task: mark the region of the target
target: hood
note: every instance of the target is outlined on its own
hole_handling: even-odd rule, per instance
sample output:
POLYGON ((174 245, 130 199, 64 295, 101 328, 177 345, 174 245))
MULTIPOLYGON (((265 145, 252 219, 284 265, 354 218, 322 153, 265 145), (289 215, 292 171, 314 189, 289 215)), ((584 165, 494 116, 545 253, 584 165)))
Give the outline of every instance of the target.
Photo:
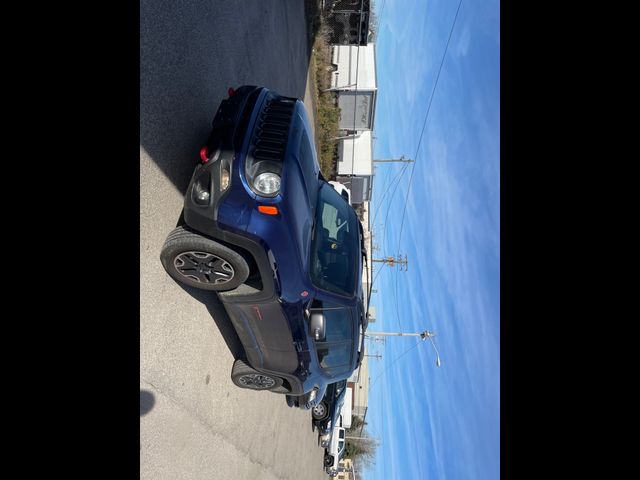
POLYGON ((298 100, 294 113, 283 168, 281 191, 282 195, 281 208, 286 210, 295 243, 298 247, 299 260, 304 267, 308 264, 310 253, 311 234, 319 186, 319 166, 312 132, 309 127, 309 123, 306 112, 302 103, 298 100))

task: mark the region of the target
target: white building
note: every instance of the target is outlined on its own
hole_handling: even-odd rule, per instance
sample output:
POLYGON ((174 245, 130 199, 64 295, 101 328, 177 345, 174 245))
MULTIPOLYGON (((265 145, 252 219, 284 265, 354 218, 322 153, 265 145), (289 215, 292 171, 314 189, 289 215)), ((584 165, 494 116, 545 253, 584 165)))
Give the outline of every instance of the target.
POLYGON ((339 126, 344 137, 338 143, 338 164, 337 173, 338 181, 344 184, 351 192, 351 204, 358 205, 371 200, 373 169, 373 155, 372 132, 374 126, 377 94, 377 87, 375 53, 375 44, 371 44, 364 46, 333 46, 332 61, 336 67, 336 71, 332 73, 331 89, 337 93, 340 112, 339 126))
POLYGON ((375 44, 371 44, 364 46, 341 45, 333 47, 332 62, 338 68, 332 73, 331 88, 338 93, 338 104, 341 111, 339 127, 344 130, 355 131, 372 130, 375 118, 375 108, 377 97, 377 88, 375 50, 375 44))
POLYGON ((351 193, 351 204, 356 205, 370 201, 373 179, 373 158, 372 131, 363 131, 357 133, 353 136, 340 140, 338 144, 338 158, 337 179, 349 189, 351 193))

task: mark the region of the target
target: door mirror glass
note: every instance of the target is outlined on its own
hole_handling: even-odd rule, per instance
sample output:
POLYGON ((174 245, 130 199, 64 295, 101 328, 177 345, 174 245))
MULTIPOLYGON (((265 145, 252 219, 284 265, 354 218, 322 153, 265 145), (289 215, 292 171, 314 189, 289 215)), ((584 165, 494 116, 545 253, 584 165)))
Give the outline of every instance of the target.
POLYGON ((325 319, 323 314, 318 312, 312 312, 310 318, 310 331, 315 341, 324 341, 326 336, 326 326, 325 319))

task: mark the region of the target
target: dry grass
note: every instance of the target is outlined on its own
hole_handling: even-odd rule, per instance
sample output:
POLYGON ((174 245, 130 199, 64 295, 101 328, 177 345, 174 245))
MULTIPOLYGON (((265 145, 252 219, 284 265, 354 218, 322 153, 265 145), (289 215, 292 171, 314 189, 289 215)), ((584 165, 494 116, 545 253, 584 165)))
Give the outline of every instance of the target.
MULTIPOLYGON (((335 93, 324 91, 330 87, 332 67, 331 60, 331 48, 328 42, 328 35, 325 27, 320 20, 320 25, 316 29, 311 58, 311 71, 315 81, 314 97, 316 101, 317 113, 315 118, 316 144, 321 170, 326 179, 335 179, 337 167, 337 161, 335 156, 337 144, 335 139, 338 135, 339 111, 335 93)), ((316 18, 321 18, 319 14, 316 18)))

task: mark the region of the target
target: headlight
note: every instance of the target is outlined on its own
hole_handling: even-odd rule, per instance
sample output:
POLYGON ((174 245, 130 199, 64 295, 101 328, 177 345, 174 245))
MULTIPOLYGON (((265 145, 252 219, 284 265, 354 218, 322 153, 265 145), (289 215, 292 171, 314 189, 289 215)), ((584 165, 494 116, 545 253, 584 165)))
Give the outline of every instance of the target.
POLYGON ((270 197, 274 197, 279 193, 281 185, 281 180, 282 164, 277 162, 265 160, 256 162, 248 160, 246 166, 246 176, 252 191, 259 195, 270 197))
POLYGON ((311 401, 315 400, 315 399, 317 395, 317 388, 315 388, 310 392, 309 399, 310 403, 311 401))
POLYGON ((254 186, 258 193, 270 196, 276 194, 280 189, 280 176, 275 173, 271 172, 265 172, 258 175, 253 182, 254 186))

